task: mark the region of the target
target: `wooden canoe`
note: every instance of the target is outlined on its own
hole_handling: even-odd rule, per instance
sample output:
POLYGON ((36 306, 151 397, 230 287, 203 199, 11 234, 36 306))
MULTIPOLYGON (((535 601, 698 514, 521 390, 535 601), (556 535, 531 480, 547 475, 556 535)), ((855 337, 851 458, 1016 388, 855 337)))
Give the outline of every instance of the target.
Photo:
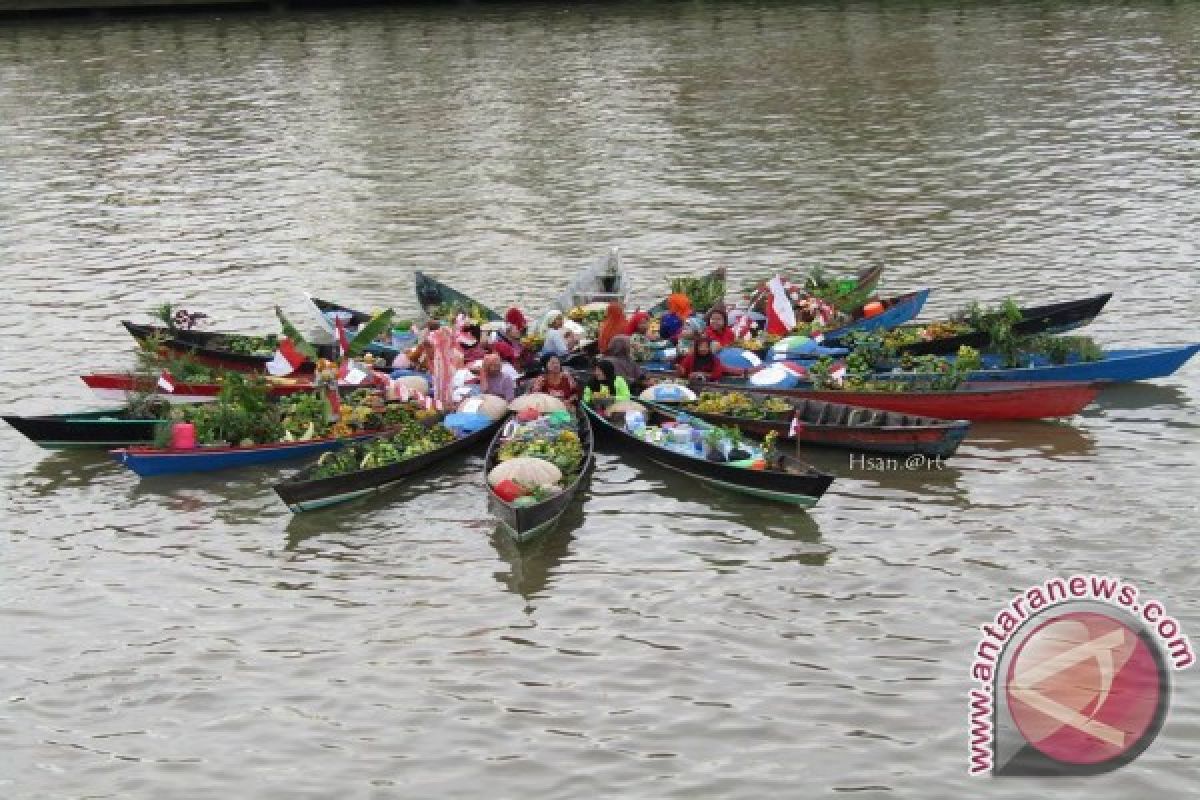
MULTIPOLYGON (((81 376, 85 384, 99 397, 124 403, 129 393, 155 393, 172 403, 212 402, 219 394, 223 385, 217 383, 190 383, 175 381, 175 391, 166 394, 157 384, 155 378, 123 373, 95 373, 81 376)), ((298 393, 310 392, 315 389, 310 376, 301 376, 297 378, 265 378, 270 385, 269 392, 270 397, 282 397, 298 393)), ((343 386, 347 390, 360 387, 343 386)))
POLYGON ((364 431, 341 437, 332 436, 304 441, 279 442, 241 446, 202 446, 186 449, 137 446, 112 450, 110 454, 116 461, 142 477, 215 471, 232 468, 259 465, 309 456, 336 449, 348 443, 393 433, 393 429, 364 431))
MULTIPOLYGON (((1028 335, 1043 333, 1060 333, 1078 328, 1092 321, 1103 309, 1112 296, 1111 292, 1078 300, 1021 308, 1021 320, 1013 324, 1012 329, 1015 334, 1028 335)), ((988 349, 990 342, 988 335, 980 332, 972 332, 955 336, 912 343, 898 348, 898 352, 916 355, 932 354, 943 355, 956 353, 961 346, 967 346, 982 350, 988 349)), ((924 327, 918 323, 915 327, 924 327)))
POLYGON ((1116 383, 1157 379, 1171 376, 1192 358, 1200 349, 1200 343, 1180 346, 1157 348, 1144 348, 1106 351, 1101 359, 1094 361, 1078 361, 1061 364, 1051 364, 1045 358, 1037 359, 1032 366, 1009 368, 991 368, 973 371, 968 376, 971 382, 997 381, 1002 382, 1055 382, 1072 381, 1116 383))
POLYGON ((558 311, 566 312, 575 307, 593 303, 603 303, 618 302, 627 308, 629 299, 630 283, 618 248, 613 247, 607 255, 580 270, 556 300, 554 306, 558 311))
POLYGON ((735 387, 739 390, 800 400, 812 399, 935 418, 975 421, 1039 419, 1066 417, 1079 413, 1096 398, 1102 388, 1099 384, 1077 383, 981 383, 967 382, 955 390, 855 391, 802 388, 791 389, 761 388, 743 382, 723 381, 718 386, 735 387))
POLYGON ((487 443, 503 423, 502 419, 487 427, 460 437, 444 446, 415 457, 383 466, 325 478, 313 477, 318 465, 314 464, 272 487, 293 513, 317 510, 364 496, 382 492, 404 482, 415 475, 459 454, 464 454, 487 443))
POLYGON ((578 474, 573 482, 557 494, 537 504, 526 506, 515 506, 501 499, 487 482, 487 475, 497 463, 497 453, 503 442, 504 429, 498 430, 492 439, 485 461, 484 482, 488 496, 489 511, 499 520, 507 533, 518 542, 528 541, 552 529, 585 483, 594 465, 593 438, 591 424, 587 415, 581 412, 576 412, 577 430, 584 453, 584 458, 578 474))
POLYGON ((477 307, 487 321, 498 321, 502 319, 501 315, 486 305, 451 287, 417 270, 414 274, 416 296, 419 304, 426 314, 432 316, 437 307, 449 304, 458 306, 464 310, 477 307))
MULTIPOLYGON (((833 477, 792 456, 780 453, 768 468, 759 470, 710 461, 696 455, 687 454, 643 440, 615 424, 590 407, 584 407, 598 433, 609 437, 630 451, 639 453, 660 466, 682 473, 711 486, 803 508, 814 507, 833 481, 833 477)), ((646 423, 655 424, 664 420, 678 420, 687 416, 683 413, 662 407, 647 406, 650 416, 646 423)), ((702 426, 707 424, 692 417, 694 424, 702 426)))
POLYGON ((769 418, 755 418, 700 412, 684 404, 678 407, 689 414, 720 426, 736 425, 747 433, 761 437, 775 431, 781 439, 793 439, 800 444, 897 455, 920 454, 945 458, 952 456, 969 430, 970 422, 963 420, 948 420, 905 414, 812 399, 792 400, 793 412, 769 418), (792 436, 793 418, 797 419, 796 432, 792 436))
POLYGON ((158 427, 163 421, 158 418, 130 418, 126 408, 112 409, 49 415, 27 416, 4 415, 4 421, 44 449, 93 448, 107 449, 138 444, 149 444, 155 440, 158 427))

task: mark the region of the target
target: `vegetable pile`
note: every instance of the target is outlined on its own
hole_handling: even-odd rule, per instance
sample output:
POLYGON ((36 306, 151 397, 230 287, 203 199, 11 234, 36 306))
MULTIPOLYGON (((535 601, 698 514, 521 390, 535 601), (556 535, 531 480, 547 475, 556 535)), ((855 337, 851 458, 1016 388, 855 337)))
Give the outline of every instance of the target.
POLYGON ((702 392, 694 403, 685 404, 683 408, 696 413, 704 413, 753 419, 765 419, 792 411, 792 405, 782 398, 774 397, 763 398, 740 392, 702 392))
POLYGON ((562 477, 557 486, 526 485, 517 480, 512 494, 518 494, 510 502, 516 506, 530 505, 539 502, 569 486, 576 480, 583 465, 585 454, 582 442, 578 433, 578 422, 570 415, 563 412, 558 412, 525 422, 517 422, 509 435, 499 444, 496 457, 498 465, 520 458, 534 458, 553 464, 561 473, 562 477))
POLYGON ((365 443, 349 445, 321 456, 311 476, 314 479, 323 479, 359 471, 384 467, 430 452, 455 440, 455 434, 440 423, 430 427, 417 422, 415 416, 402 424, 399 430, 389 436, 382 436, 365 443))

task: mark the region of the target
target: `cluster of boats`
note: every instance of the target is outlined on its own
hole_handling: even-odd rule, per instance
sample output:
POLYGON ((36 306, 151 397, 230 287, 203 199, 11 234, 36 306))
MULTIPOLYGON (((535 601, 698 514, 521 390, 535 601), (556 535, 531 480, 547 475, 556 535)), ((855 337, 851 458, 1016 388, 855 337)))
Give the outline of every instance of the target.
MULTIPOLYGON (((151 371, 83 375, 84 382, 102 397, 140 398, 136 406, 38 416, 4 416, 5 421, 43 448, 99 448, 140 476, 193 473, 317 456, 321 459, 279 483, 275 491, 293 512, 310 511, 378 492, 458 455, 488 446, 483 481, 490 509, 506 530, 522 541, 551 527, 589 478, 596 444, 606 442, 717 487, 803 508, 813 507, 835 479, 798 458, 804 446, 836 447, 866 453, 951 457, 975 421, 1059 418, 1078 414, 1109 383, 1165 377, 1186 363, 1200 345, 1092 352, 1088 357, 1027 357, 1024 364, 998 364, 988 351, 996 334, 962 320, 914 324, 930 290, 878 297, 879 267, 837 284, 840 314, 820 330, 804 330, 823 346, 798 353, 763 335, 753 289, 730 309, 753 320, 755 332, 718 351, 723 362, 757 366, 750 374, 689 386, 672 377, 669 364, 646 363, 651 383, 639 396, 618 401, 599 396, 571 408, 546 395, 525 394, 508 404, 494 397, 465 399, 457 407, 432 409, 418 388, 429 381, 413 371, 415 397, 366 399, 362 386, 321 386, 318 358, 338 358, 337 342, 319 346, 285 378, 267 374, 281 337, 195 330, 187 313, 158 326, 124 321, 125 330, 146 346, 197 366, 195 372, 162 380, 151 371), (164 434, 184 417, 167 404, 226 402, 233 374, 251 377, 256 393, 275 401, 353 392, 362 406, 354 413, 333 411, 334 426, 276 440, 180 441, 164 434), (872 380, 836 385, 819 379, 812 352, 853 358, 864 334, 888 336, 893 359, 954 358, 977 348, 984 357, 952 387, 905 380, 902 368, 869 362, 872 380), (167 401, 147 412, 146 396, 167 401)), ((628 308, 632 285, 616 250, 574 277, 553 305, 564 314, 594 313, 614 302, 628 308)), ((1081 327, 1098 315, 1112 295, 1012 310, 1006 336, 1049 336, 1081 327)), ((484 326, 503 323, 498 312, 430 276, 416 272, 417 301, 426 317, 450 323, 465 316, 484 326)), ((412 325, 402 322, 365 346, 366 364, 388 373, 415 339, 412 325)), ((308 298, 316 319, 331 336, 370 325, 375 315, 327 300, 308 298)), ((725 302, 724 273, 706 275, 695 305, 725 302)), ((278 411, 256 406, 271 437, 282 430, 278 411)), ((585 366, 596 353, 587 340, 571 363, 585 366)))

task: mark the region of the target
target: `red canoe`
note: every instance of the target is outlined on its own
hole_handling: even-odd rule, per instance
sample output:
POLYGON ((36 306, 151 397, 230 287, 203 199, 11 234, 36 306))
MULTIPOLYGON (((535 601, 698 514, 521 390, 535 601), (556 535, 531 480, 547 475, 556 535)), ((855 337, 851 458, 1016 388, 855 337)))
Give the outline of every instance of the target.
POLYGON ((1015 383, 965 383, 956 390, 892 392, 760 388, 742 384, 738 385, 739 390, 799 399, 813 399, 928 417, 977 421, 1015 420, 1065 417, 1075 415, 1094 400, 1101 390, 1100 385, 1074 382, 1015 383))
MULTIPOLYGON (((208 402, 215 400, 222 386, 216 383, 192 383, 176 382, 174 391, 170 393, 163 392, 152 378, 140 378, 135 375, 120 373, 97 373, 81 376, 82 380, 99 396, 124 402, 128 392, 153 392, 161 394, 172 403, 185 403, 208 402)), ((308 379, 270 378, 270 396, 277 397, 313 391, 313 383, 308 379)))

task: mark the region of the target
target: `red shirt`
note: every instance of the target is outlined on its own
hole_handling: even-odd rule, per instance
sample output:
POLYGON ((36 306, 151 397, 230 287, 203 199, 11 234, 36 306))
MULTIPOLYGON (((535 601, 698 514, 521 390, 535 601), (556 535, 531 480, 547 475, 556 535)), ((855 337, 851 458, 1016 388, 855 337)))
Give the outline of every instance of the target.
POLYGON ((677 366, 681 369, 685 378, 690 377, 694 374, 698 373, 706 375, 711 381, 718 381, 723 376, 730 373, 728 371, 714 354, 711 367, 707 370, 698 370, 694 368, 695 355, 694 351, 690 352, 677 362, 677 366))
POLYGON ((732 345, 736 339, 735 335, 732 329, 726 325, 719 334, 710 326, 705 329, 703 336, 706 339, 723 347, 732 345))

